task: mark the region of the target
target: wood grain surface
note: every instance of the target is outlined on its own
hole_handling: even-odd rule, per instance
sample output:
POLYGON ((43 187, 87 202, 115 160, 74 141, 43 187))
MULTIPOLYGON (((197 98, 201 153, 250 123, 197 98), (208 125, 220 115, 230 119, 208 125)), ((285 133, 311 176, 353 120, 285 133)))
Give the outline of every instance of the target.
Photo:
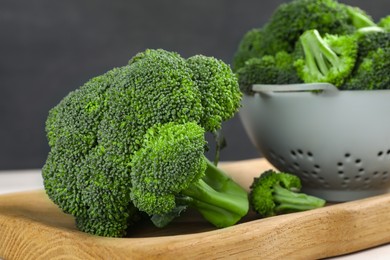
MULTIPOLYGON (((305 212, 284 215, 258 220, 254 214, 249 214, 241 223, 228 228, 216 229, 206 222, 195 212, 190 211, 163 230, 155 228, 149 223, 139 224, 129 238, 107 238, 90 235, 77 230, 72 217, 61 212, 47 197, 43 191, 9 194, 0 196, 0 258, 7 259, 144 259, 216 259, 223 258, 246 259, 315 259, 350 253, 390 242, 390 194, 383 195, 352 202, 343 203, 305 212)), ((247 188, 253 178, 271 167, 265 160, 250 160, 231 163, 225 163, 221 166, 237 181, 247 188)))

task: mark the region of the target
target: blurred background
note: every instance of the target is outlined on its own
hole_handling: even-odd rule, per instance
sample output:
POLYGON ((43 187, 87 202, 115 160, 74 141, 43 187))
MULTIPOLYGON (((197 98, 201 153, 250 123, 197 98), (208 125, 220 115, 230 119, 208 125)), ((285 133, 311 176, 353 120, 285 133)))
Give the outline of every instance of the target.
MULTIPOLYGON (((69 92, 77 88, 89 79, 105 72, 113 67, 123 66, 135 54, 148 48, 161 48, 179 53, 184 57, 200 54, 217 57, 230 64, 241 38, 249 29, 262 26, 268 19, 276 7, 284 1, 235 0, 167 0, 163 1, 151 0, 114 0, 110 1, 96 0, 0 0, 0 169, 42 168, 49 149, 45 135, 44 126, 48 111, 54 106, 69 92)), ((221 153, 221 160, 238 160, 260 156, 246 136, 238 116, 224 124, 224 132, 229 145, 221 153)), ((352 1, 341 1, 362 8, 376 20, 390 13, 390 0, 352 1)))

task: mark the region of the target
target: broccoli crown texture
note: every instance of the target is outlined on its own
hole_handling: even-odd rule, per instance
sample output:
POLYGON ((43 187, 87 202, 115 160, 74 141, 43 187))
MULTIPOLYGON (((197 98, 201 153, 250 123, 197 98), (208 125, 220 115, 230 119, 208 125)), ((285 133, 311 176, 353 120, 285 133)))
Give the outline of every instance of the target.
POLYGON ((376 50, 369 52, 356 69, 341 89, 346 90, 363 90, 386 89, 390 89, 390 46, 386 48, 379 48, 376 50))
POLYGON ((351 74, 356 62, 358 50, 357 38, 353 35, 344 35, 340 36, 334 35, 326 35, 323 38, 316 29, 304 32, 300 38, 300 42, 304 52, 304 57, 296 60, 294 64, 297 70, 298 75, 302 78, 305 83, 320 82, 326 82, 331 83, 338 87, 342 85, 347 77, 351 74))
POLYGON ((193 79, 197 86, 201 94, 201 102, 203 109, 203 115, 199 123, 208 131, 213 132, 221 128, 222 122, 228 120, 236 113, 241 101, 242 95, 239 89, 237 79, 229 66, 222 61, 217 59, 200 55, 196 55, 187 59, 187 63, 193 74, 193 79))
POLYGON ((206 162, 204 159, 204 147, 206 143, 204 137, 204 129, 196 123, 191 122, 184 124, 179 124, 171 123, 160 125, 150 128, 144 138, 144 142, 141 149, 136 152, 132 157, 132 168, 131 175, 132 189, 131 194, 132 200, 136 207, 150 215, 167 213, 173 210, 176 206, 175 195, 187 188, 191 183, 199 180, 204 174, 206 167, 206 162))
POLYGON ((158 215, 161 226, 166 225, 171 220, 172 212, 177 212, 178 208, 190 206, 197 209, 208 221, 218 227, 226 227, 234 224, 246 214, 249 206, 246 191, 212 165, 204 156, 204 129, 194 122, 183 124, 177 124, 171 123, 151 128, 145 136, 142 148, 136 152, 132 159, 132 167, 131 178, 133 187, 131 194, 132 200, 136 207, 150 215, 158 215), (167 221, 161 221, 165 216, 169 217, 167 221))
POLYGON ((294 175, 286 173, 277 173, 271 170, 269 170, 260 175, 260 177, 255 178, 250 188, 249 200, 252 207, 257 213, 263 217, 267 217, 279 214, 301 211, 322 207, 326 202, 322 199, 301 193, 297 193, 301 188, 301 183, 299 178, 294 175))
POLYGON ((293 0, 293 1, 279 5, 268 22, 263 28, 263 32, 264 36, 259 47, 264 54, 274 55, 280 51, 293 52, 296 43, 303 32, 312 29, 316 29, 322 34, 337 34, 337 35, 353 33, 356 29, 352 23, 351 17, 354 13, 344 5, 332 0, 293 0))
POLYGON ((284 84, 301 83, 302 81, 298 75, 294 67, 294 60, 292 55, 286 52, 282 51, 273 56, 267 55, 260 58, 252 58, 246 61, 245 65, 236 72, 239 80, 239 85, 242 92, 246 94, 252 94, 251 86, 254 84, 284 84))
POLYGON ((380 32, 373 31, 375 32, 369 31, 365 31, 358 34, 358 58, 356 64, 358 65, 368 56, 370 52, 375 51, 380 48, 386 48, 390 47, 390 32, 384 32, 378 31, 380 32))
MULTIPOLYGON (((70 93, 56 106, 50 110, 46 123, 47 138, 51 148, 42 171, 46 191, 50 198, 65 212, 75 216, 78 228, 83 231, 104 236, 124 236, 129 225, 138 218, 138 211, 131 201, 131 157, 140 149, 146 134, 153 126, 171 122, 179 124, 194 122, 201 125, 210 116, 214 116, 205 105, 211 105, 213 101, 204 102, 202 99, 210 98, 219 102, 219 108, 223 111, 226 97, 234 94, 233 101, 240 95, 238 85, 235 90, 232 82, 229 89, 221 98, 222 102, 211 94, 203 97, 207 90, 201 89, 193 78, 195 73, 179 54, 158 49, 160 50, 147 50, 134 56, 126 66, 115 68, 90 80, 78 89, 70 93)), ((220 73, 234 81, 235 75, 227 70, 210 67, 195 72, 199 74, 214 71, 214 77, 221 77, 220 73)), ((231 103, 228 108, 231 113, 239 108, 239 102, 236 102, 237 107, 233 108, 231 103)), ((201 75, 202 79, 207 80, 207 75, 201 75)), ((221 126, 214 124, 214 129, 221 126)), ((214 62, 220 66, 221 61, 214 62)), ((214 89, 210 93, 217 93, 214 89)))

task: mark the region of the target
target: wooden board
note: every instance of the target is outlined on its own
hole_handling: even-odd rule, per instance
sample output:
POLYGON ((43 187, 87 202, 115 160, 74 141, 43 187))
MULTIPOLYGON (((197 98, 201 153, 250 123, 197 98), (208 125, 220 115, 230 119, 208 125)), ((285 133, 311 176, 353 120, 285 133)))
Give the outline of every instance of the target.
MULTIPOLYGON (((390 194, 383 195, 357 201, 338 204, 319 209, 262 219, 257 219, 253 213, 236 226, 223 229, 215 229, 194 212, 190 212, 164 229, 158 229, 147 223, 138 226, 129 238, 107 238, 95 236, 80 232, 75 227, 73 218, 61 212, 47 197, 43 191, 0 195, 0 258, 9 259, 161 259, 210 259, 223 258, 292 259, 321 258, 344 254, 372 247, 390 242, 390 194)), ((221 166, 236 180, 247 188, 253 177, 272 167, 264 160, 250 160, 232 163, 226 163, 221 166)))

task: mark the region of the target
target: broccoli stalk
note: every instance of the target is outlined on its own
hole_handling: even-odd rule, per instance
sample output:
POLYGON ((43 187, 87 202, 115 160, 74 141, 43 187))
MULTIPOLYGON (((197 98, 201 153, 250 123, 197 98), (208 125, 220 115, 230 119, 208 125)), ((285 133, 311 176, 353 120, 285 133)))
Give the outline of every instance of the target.
POLYGON ((198 210, 202 214, 204 218, 217 227, 225 227, 233 225, 245 215, 248 210, 247 195, 244 191, 243 188, 236 183, 223 172, 208 160, 206 158, 207 166, 205 173, 205 176, 197 182, 192 184, 188 189, 182 191, 182 194, 190 198, 189 205, 198 210))
POLYGON ((367 27, 375 27, 377 26, 370 16, 369 16, 359 8, 350 6, 346 6, 346 10, 352 22, 352 24, 356 29, 367 27))
POLYGON ((302 193, 298 193, 294 191, 289 190, 278 185, 274 185, 273 188, 274 193, 273 194, 274 200, 276 203, 275 211, 278 213, 287 213, 292 212, 303 211, 313 209, 324 206, 324 200, 320 199, 319 198, 302 193))
POLYGON ((255 178, 250 188, 251 189, 249 198, 252 208, 263 217, 267 217, 279 214, 303 211, 318 208, 324 206, 325 200, 299 192, 301 188, 301 183, 299 178, 295 175, 284 173, 277 173, 271 170, 269 170, 260 175, 260 177, 255 178))
POLYGON ((354 67, 357 55, 358 46, 356 37, 352 36, 345 36, 327 35, 323 38, 316 29, 305 31, 300 38, 300 43, 304 52, 304 58, 297 59, 294 64, 297 70, 298 75, 303 79, 305 83, 322 82, 327 82, 333 84, 338 87, 341 86, 352 71, 354 67))
POLYGON ((136 207, 149 215, 156 226, 162 227, 166 225, 188 207, 196 208, 204 218, 217 227, 226 227, 234 224, 247 214, 249 206, 247 192, 226 175, 204 156, 204 129, 198 125, 192 122, 183 124, 170 123, 152 128, 148 132, 141 149, 134 154, 132 162, 132 187, 131 198, 136 207))

